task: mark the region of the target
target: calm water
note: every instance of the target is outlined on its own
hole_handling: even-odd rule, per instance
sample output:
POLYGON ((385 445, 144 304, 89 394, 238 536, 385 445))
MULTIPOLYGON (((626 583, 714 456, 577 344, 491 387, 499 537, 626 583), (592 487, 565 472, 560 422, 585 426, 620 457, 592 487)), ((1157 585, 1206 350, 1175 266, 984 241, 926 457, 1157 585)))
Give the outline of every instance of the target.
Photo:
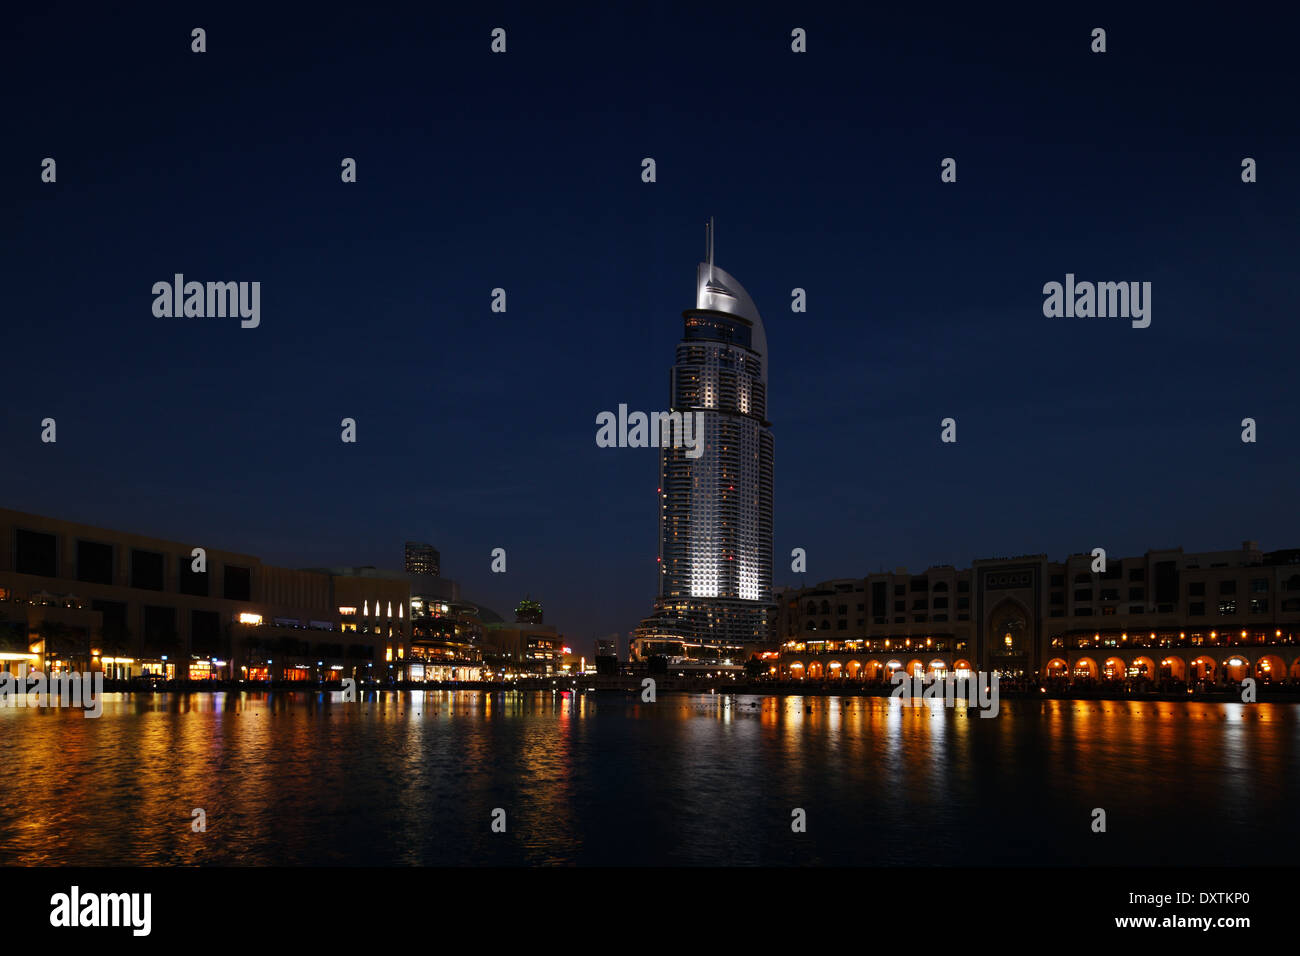
POLYGON ((882 698, 662 696, 655 705, 619 695, 560 696, 544 693, 419 692, 381 695, 350 705, 329 694, 110 695, 98 721, 74 711, 0 709, 0 857, 8 864, 852 864, 891 865, 1059 863, 1292 863, 1300 835, 1296 806, 1300 705, 1005 701, 996 720, 942 709, 906 708, 882 698), (1094 806, 1107 809, 1108 833, 1095 835, 1088 826, 1094 806), (791 809, 807 811, 807 833, 791 833, 791 809), (495 807, 506 809, 508 833, 490 832, 495 807), (191 833, 192 809, 206 809, 207 832, 191 833))

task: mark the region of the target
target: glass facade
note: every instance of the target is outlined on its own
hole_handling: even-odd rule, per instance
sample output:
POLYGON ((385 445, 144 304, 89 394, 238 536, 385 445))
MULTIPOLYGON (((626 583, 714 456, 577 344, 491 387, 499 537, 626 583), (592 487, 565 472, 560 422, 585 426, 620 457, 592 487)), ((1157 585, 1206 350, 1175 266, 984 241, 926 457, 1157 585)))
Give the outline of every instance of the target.
POLYGON ((739 282, 711 262, 700 263, 697 278, 697 308, 684 312, 684 331, 671 377, 671 410, 702 423, 702 453, 693 457, 687 447, 662 447, 660 465, 660 510, 659 591, 654 613, 637 629, 636 656, 661 655, 666 647, 679 651, 667 656, 706 659, 722 658, 745 642, 766 639, 771 616, 774 444, 767 417, 767 367, 765 334, 760 314, 739 282))

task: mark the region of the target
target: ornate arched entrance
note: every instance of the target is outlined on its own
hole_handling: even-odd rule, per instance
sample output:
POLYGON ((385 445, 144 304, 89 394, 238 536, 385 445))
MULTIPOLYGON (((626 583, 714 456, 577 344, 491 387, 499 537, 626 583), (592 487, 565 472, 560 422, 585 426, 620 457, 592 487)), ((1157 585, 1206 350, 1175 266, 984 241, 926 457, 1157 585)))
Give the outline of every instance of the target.
POLYGON ((986 631, 990 663, 993 669, 1004 674, 1015 675, 1027 673, 1033 658, 1032 651, 1035 638, 1032 615, 1027 607, 1014 597, 1007 596, 994 606, 988 615, 986 631))

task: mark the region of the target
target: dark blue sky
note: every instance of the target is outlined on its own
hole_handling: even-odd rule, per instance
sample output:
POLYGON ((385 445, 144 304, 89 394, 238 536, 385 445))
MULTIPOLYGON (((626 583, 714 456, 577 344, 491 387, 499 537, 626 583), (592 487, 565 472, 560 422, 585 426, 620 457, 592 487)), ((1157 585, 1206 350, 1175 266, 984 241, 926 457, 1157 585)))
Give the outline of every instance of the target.
POLYGON ((790 548, 808 549, 808 581, 1007 554, 1150 548, 1300 547, 1296 502, 1297 210, 1300 197, 1292 27, 1255 8, 1238 17, 1133 13, 1091 4, 1041 12, 915 13, 751 4, 548 9, 488 4, 465 15, 427 4, 405 15, 319 6, 291 16, 260 7, 29 8, 3 42, 5 144, 0 166, 5 211, 0 505, 255 554, 280 565, 399 564, 405 538, 432 540, 468 595, 505 613, 527 592, 576 643, 634 626, 655 595, 657 461, 652 450, 596 448, 595 414, 607 408, 661 409, 710 214, 718 218, 717 263, 743 281, 766 318, 776 456, 776 582, 791 583, 790 548), (1041 287, 1070 271, 1080 279, 1152 281, 1152 327, 1137 331, 1122 319, 1044 319, 1041 287), (154 318, 151 286, 179 271, 189 279, 261 281, 261 328, 242 330, 237 319, 154 318), (938 442, 943 417, 958 419, 958 444, 938 442), (1108 29, 1108 53, 1089 53, 1092 27, 1108 29), (939 183, 939 161, 957 158, 958 183, 939 183), (508 574, 489 573, 492 548, 507 548, 508 574), (338 440, 343 416, 358 420, 358 444, 338 440), (791 28, 808 30, 808 54, 790 53, 791 28), (1240 182, 1242 157, 1258 159, 1259 183, 1240 182), (340 183, 342 157, 358 159, 358 183, 340 183), (58 444, 41 444, 39 422, 57 418, 58 444), (509 52, 492 56, 489 32, 505 27, 509 52), (192 27, 207 29, 208 53, 189 52, 192 27), (1259 443, 1239 441, 1244 416, 1257 418, 1259 443), (43 157, 57 159, 58 183, 39 182, 43 157), (790 313, 794 286, 808 290, 808 313, 790 313), (640 181, 644 156, 658 161, 658 183, 640 181), (509 294, 505 315, 488 308, 496 286, 509 294))

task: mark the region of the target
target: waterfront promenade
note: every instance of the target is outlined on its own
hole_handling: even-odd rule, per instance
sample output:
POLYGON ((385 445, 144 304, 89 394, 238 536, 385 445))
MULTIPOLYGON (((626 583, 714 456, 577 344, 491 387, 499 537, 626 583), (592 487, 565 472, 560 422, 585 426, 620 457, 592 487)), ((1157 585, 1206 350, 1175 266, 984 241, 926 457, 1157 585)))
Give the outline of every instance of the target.
MULTIPOLYGON (((819 696, 890 697, 896 688, 887 682, 753 680, 745 678, 649 675, 628 676, 586 675, 533 677, 507 681, 448 682, 370 682, 356 685, 357 695, 385 692, 432 691, 476 691, 484 693, 553 691, 575 693, 642 694, 644 678, 654 676, 655 693, 732 694, 779 697, 819 696)), ((1206 683, 1194 687, 1178 682, 1127 684, 1116 682, 1036 683, 1009 681, 999 682, 998 695, 1005 699, 1199 701, 1242 702, 1241 686, 1206 683)), ((162 681, 147 683, 136 681, 105 681, 106 693, 213 693, 283 691, 343 693, 340 682, 162 681)), ((1261 683, 1255 687, 1255 700, 1300 703, 1300 683, 1261 683)))

